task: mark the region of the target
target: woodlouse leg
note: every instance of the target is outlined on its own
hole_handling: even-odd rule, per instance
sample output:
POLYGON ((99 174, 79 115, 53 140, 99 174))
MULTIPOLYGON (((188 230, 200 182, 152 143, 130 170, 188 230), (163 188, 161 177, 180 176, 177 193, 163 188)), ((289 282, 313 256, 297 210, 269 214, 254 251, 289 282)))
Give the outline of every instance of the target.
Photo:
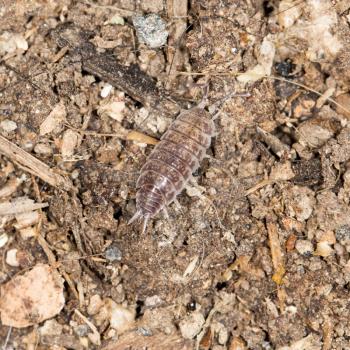
POLYGON ((144 234, 146 230, 148 221, 150 217, 149 215, 143 215, 141 211, 139 210, 138 210, 129 221, 128 224, 129 225, 136 221, 137 219, 142 218, 143 218, 143 225, 142 234, 144 234))
POLYGON ((173 201, 177 209, 183 214, 182 206, 181 205, 177 199, 175 198, 173 201))
POLYGON ((169 215, 166 207, 162 207, 164 208, 162 210, 164 215, 167 220, 169 220, 169 215))
POLYGON ((142 217, 142 214, 140 210, 136 211, 132 218, 128 221, 128 225, 132 224, 133 222, 142 217))
POLYGON ((140 233, 144 234, 146 231, 148 221, 150 217, 149 215, 145 215, 144 218, 142 232, 140 233))

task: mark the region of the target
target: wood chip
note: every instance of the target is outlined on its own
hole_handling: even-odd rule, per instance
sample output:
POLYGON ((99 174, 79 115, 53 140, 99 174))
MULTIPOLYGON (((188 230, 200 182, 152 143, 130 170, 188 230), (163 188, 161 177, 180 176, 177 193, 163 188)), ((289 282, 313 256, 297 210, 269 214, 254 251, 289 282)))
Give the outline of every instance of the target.
POLYGON ((0 203, 0 216, 10 215, 14 215, 28 212, 43 208, 48 207, 48 203, 34 203, 34 201, 30 199, 25 197, 21 197, 16 200, 9 202, 0 203))

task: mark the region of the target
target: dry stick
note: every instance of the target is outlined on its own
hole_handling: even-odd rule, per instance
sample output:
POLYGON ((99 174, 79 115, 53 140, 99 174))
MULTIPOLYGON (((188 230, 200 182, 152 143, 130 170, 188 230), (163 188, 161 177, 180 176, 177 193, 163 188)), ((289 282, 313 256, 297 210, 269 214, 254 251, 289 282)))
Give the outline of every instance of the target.
POLYGON ((99 345, 101 341, 101 336, 98 330, 94 324, 77 309, 74 310, 74 311, 76 315, 82 319, 90 329, 93 333, 98 341, 99 345))
POLYGON ((274 269, 274 274, 271 279, 276 283, 278 287, 278 291, 277 293, 279 301, 280 310, 283 311, 285 307, 285 291, 282 285, 283 281, 283 277, 285 273, 285 268, 283 256, 278 233, 278 229, 277 224, 270 219, 268 219, 267 225, 266 223, 269 238, 269 242, 270 246, 272 261, 274 269))
POLYGON ((73 189, 72 183, 68 179, 57 173, 53 170, 47 165, 19 147, 2 136, 0 136, 0 153, 4 155, 13 161, 21 167, 31 174, 40 178, 52 186, 68 191, 73 189))
POLYGON ((124 140, 130 141, 134 141, 151 145, 156 145, 159 141, 158 139, 154 138, 143 133, 135 130, 126 129, 122 129, 121 132, 117 133, 100 133, 93 131, 86 130, 75 128, 66 122, 65 125, 70 129, 85 135, 89 135, 99 137, 113 137, 124 140))

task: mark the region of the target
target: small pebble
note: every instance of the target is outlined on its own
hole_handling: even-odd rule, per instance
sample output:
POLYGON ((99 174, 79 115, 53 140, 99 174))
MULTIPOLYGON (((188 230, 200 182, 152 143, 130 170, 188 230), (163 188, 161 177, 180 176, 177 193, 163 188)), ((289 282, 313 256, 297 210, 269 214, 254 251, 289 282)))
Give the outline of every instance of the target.
POLYGON ((107 85, 104 85, 100 93, 100 95, 102 98, 106 98, 110 93, 113 88, 113 86, 109 84, 105 84, 107 85))
POLYGON ((330 246, 328 242, 324 241, 317 243, 317 245, 316 249, 315 254, 320 256, 325 257, 332 255, 334 251, 332 247, 330 246))
POLYGON ((285 311, 287 313, 291 315, 295 315, 297 312, 298 311, 297 307, 293 305, 288 305, 290 306, 286 306, 285 311))
POLYGON ((74 332, 80 337, 82 337, 86 336, 89 330, 89 327, 85 324, 81 324, 83 325, 79 325, 73 328, 74 332))
POLYGON ((137 333, 138 333, 144 336, 152 336, 152 331, 144 327, 140 327, 137 329, 137 333))
POLYGON ((105 258, 111 262, 117 261, 121 261, 122 257, 122 253, 119 249, 119 248, 115 246, 111 246, 106 250, 105 254, 105 258))
POLYGON ((5 53, 12 53, 16 51, 18 49, 26 51, 28 48, 28 44, 27 42, 22 35, 9 32, 5 31, 1 34, 0 39, 0 55, 2 55, 5 53))
POLYGON ((103 302, 100 296, 101 295, 96 294, 92 296, 91 296, 89 304, 87 308, 87 313, 90 315, 94 315, 98 313, 101 308, 103 304, 103 302))
POLYGON ((287 201, 287 206, 291 216, 295 216, 298 221, 302 222, 308 219, 311 215, 316 202, 314 197, 314 193, 308 188, 299 186, 295 186, 290 189, 288 195, 289 197, 287 201))
POLYGON ((145 300, 145 306, 148 307, 154 307, 159 305, 163 302, 161 298, 157 295, 152 295, 154 296, 147 297, 145 300))
POLYGON ((133 17, 133 24, 136 30, 137 36, 140 41, 144 43, 151 48, 157 48, 162 46, 166 44, 168 33, 166 30, 166 24, 161 17, 155 14, 151 14, 147 16, 137 16, 133 17))
POLYGON ((63 326, 60 324, 54 319, 46 320, 42 327, 39 328, 40 335, 43 337, 44 336, 57 336, 61 335, 63 330, 63 326))
POLYGON ((6 256, 6 260, 5 260, 7 264, 14 267, 18 267, 20 265, 18 260, 17 259, 17 254, 18 250, 16 249, 11 249, 7 251, 6 256))
POLYGON ((311 260, 309 265, 308 266, 310 270, 310 271, 314 271, 321 270, 323 266, 321 261, 319 260, 321 259, 313 258, 315 259, 311 260))
POLYGON ((69 129, 64 132, 62 139, 61 148, 61 152, 63 159, 67 159, 72 157, 74 153, 74 151, 78 144, 79 143, 80 135, 76 132, 70 129, 69 129))
POLYGON ((100 335, 101 334, 93 332, 95 333, 88 333, 87 335, 88 339, 92 342, 91 343, 97 346, 101 345, 101 340, 100 335))
POLYGON ((337 241, 339 242, 345 240, 349 240, 350 238, 350 226, 346 225, 345 225, 338 228, 335 233, 337 241))
POLYGON ((133 327, 134 322, 135 318, 135 313, 134 311, 124 307, 115 303, 113 303, 111 312, 110 323, 110 327, 116 330, 119 334, 133 327))
POLYGON ((297 240, 295 246, 295 247, 299 254, 306 256, 310 256, 313 252, 313 245, 310 241, 306 240, 297 240))
POLYGON ((0 123, 0 127, 5 131, 7 132, 11 132, 17 129, 17 124, 13 121, 6 119, 0 123))
POLYGON ((117 14, 114 15, 114 16, 109 19, 109 20, 104 23, 105 25, 107 24, 118 25, 122 25, 122 27, 125 23, 125 22, 124 18, 120 16, 117 14))
POLYGON ((80 344, 84 347, 82 348, 86 348, 86 350, 89 346, 89 342, 88 338, 84 337, 83 337, 79 339, 80 344))
POLYGON ((39 143, 35 145, 34 150, 35 153, 41 155, 45 156, 49 156, 53 154, 53 151, 51 147, 50 146, 43 143, 39 143))
POLYGON ((98 109, 97 111, 100 116, 107 116, 119 122, 122 122, 124 118, 124 110, 126 105, 124 101, 119 98, 106 102, 104 100, 101 105, 98 109))
POLYGON ((224 345, 227 343, 229 336, 228 330, 224 327, 222 328, 221 328, 218 334, 218 340, 219 344, 224 345))
POLYGON ((192 313, 182 320, 179 325, 182 336, 186 339, 193 339, 201 330, 205 322, 204 316, 198 311, 192 313))
POLYGON ((23 240, 24 240, 37 236, 37 232, 38 232, 36 228, 32 226, 31 227, 27 227, 19 230, 20 235, 23 240))

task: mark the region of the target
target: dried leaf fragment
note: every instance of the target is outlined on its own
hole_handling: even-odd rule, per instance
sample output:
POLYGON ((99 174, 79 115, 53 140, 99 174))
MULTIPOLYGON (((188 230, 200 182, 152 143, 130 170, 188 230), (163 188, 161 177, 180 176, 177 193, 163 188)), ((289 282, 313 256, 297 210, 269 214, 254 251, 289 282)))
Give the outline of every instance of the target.
POLYGON ((42 123, 40 126, 40 135, 44 135, 49 133, 53 131, 65 120, 66 116, 66 110, 65 106, 63 102, 58 102, 53 109, 42 123))
POLYGON ((78 132, 69 129, 64 132, 61 145, 61 153, 64 160, 68 159, 72 157, 74 153, 74 151, 77 146, 79 142, 80 136, 78 132))
POLYGON ((39 264, 32 269, 21 276, 17 276, 7 283, 1 286, 1 296, 0 303, 1 323, 5 325, 19 328, 26 327, 39 323, 56 315, 61 311, 64 305, 65 301, 63 293, 63 280, 49 265, 39 264))
POLYGON ((152 145, 156 145, 159 141, 158 140, 154 138, 139 132, 134 130, 132 130, 127 134, 126 139, 129 140, 144 143, 152 145))

